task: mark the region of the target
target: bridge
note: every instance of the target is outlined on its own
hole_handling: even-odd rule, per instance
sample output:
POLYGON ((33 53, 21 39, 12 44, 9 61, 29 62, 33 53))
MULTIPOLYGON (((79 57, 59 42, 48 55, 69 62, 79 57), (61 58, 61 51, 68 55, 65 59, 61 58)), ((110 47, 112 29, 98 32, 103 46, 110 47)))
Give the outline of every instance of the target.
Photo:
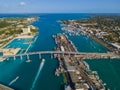
POLYGON ((60 51, 40 51, 36 52, 32 52, 20 54, 12 55, 1 56, 0 58, 8 58, 13 57, 15 61, 16 57, 20 57, 22 59, 23 56, 27 56, 27 59, 29 59, 29 56, 34 55, 39 55, 39 58, 41 58, 41 55, 44 54, 51 54, 51 56, 56 54, 56 55, 60 54, 63 55, 67 55, 71 56, 75 55, 73 56, 78 58, 85 59, 95 59, 106 58, 107 60, 107 58, 111 59, 116 58, 116 59, 120 59, 120 55, 115 54, 111 52, 107 53, 93 53, 79 52, 70 52, 64 51, 66 52, 60 51))

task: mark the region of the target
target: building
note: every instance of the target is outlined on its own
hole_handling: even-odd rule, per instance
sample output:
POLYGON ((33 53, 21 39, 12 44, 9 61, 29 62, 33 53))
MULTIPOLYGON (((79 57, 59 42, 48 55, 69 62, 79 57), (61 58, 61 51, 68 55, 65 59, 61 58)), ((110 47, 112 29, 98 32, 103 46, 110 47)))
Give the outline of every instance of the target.
POLYGON ((22 28, 23 34, 25 35, 31 33, 30 26, 26 27, 28 28, 22 28))
POLYGON ((112 43, 112 46, 119 50, 120 50, 120 45, 117 43, 112 43))

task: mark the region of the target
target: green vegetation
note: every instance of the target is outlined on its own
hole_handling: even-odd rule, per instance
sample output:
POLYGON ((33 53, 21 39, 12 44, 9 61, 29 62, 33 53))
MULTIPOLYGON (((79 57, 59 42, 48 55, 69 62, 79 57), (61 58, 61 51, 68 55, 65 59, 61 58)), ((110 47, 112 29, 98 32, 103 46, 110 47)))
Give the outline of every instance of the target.
POLYGON ((6 27, 10 25, 11 24, 5 21, 0 21, 0 28, 2 28, 6 27))
MULTIPOLYGON (((30 18, 0 18, 0 47, 6 44, 6 42, 8 42, 13 39, 13 38, 18 36, 19 35, 23 33, 24 35, 23 28, 26 28, 27 29, 30 24, 37 19, 32 17, 30 18)), ((32 32, 27 34, 29 35, 35 35, 37 32, 37 28, 33 26, 32 25, 30 29, 32 29, 30 31, 32 32)))
POLYGON ((120 43, 120 15, 95 15, 92 17, 87 19, 77 20, 72 21, 70 20, 62 20, 62 23, 68 25, 72 23, 70 22, 78 23, 76 24, 72 24, 76 27, 78 27, 83 24, 87 24, 85 25, 83 26, 86 27, 90 29, 91 30, 96 30, 94 29, 98 30, 97 29, 101 30, 101 32, 106 32, 110 35, 104 36, 104 37, 108 42, 115 43, 115 42, 120 43))
POLYGON ((67 79, 65 73, 62 73, 63 77, 64 83, 67 84, 67 79))

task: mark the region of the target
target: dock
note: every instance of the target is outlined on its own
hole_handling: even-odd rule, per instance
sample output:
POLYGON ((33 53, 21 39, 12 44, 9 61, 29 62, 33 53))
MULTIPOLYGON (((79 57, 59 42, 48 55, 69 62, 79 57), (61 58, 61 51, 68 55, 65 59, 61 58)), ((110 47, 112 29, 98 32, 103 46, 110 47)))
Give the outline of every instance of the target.
MULTIPOLYGON (((100 80, 98 75, 96 71, 92 71, 89 69, 89 65, 84 61, 81 59, 76 57, 76 55, 63 54, 59 54, 58 53, 57 58, 59 61, 59 66, 57 70, 57 73, 59 69, 59 73, 63 74, 65 75, 63 75, 66 80, 63 82, 71 88, 71 90, 105 90, 104 84, 103 84, 102 80, 100 80)), ((56 47, 55 51, 68 52, 77 52, 77 50, 73 43, 71 42, 65 34, 59 34, 53 37, 54 38, 57 45, 57 49, 56 47)))

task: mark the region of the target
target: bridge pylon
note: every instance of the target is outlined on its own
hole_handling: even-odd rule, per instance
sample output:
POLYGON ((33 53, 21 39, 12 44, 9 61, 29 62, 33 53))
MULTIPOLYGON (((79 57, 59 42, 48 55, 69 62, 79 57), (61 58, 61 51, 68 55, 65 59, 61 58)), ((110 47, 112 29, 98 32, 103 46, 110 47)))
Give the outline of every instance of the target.
POLYGON ((22 61, 23 58, 21 54, 20 58, 22 61))
POLYGON ((39 59, 41 59, 41 54, 39 52, 39 59))
POLYGON ((62 53, 62 57, 64 57, 64 53, 62 53))
POLYGON ((27 60, 30 60, 29 55, 27 55, 27 60))
POLYGON ((14 60, 16 60, 16 57, 14 55, 14 60))
POLYGON ((53 55, 51 53, 51 59, 53 59, 53 55))

